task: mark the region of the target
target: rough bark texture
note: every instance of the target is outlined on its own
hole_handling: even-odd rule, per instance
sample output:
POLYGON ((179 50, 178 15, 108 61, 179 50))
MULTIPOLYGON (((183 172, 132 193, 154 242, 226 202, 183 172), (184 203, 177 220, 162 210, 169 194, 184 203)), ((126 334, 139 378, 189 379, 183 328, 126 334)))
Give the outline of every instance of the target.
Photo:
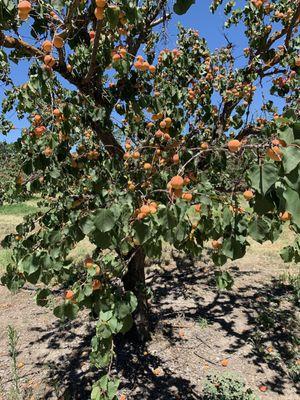
POLYGON ((138 340, 142 342, 146 341, 150 338, 149 325, 149 314, 146 290, 145 277, 145 256, 143 251, 140 247, 135 249, 130 258, 128 266, 128 270, 123 279, 124 286, 125 290, 132 291, 137 298, 138 304, 137 308, 133 315, 134 319, 134 325, 130 335, 134 337, 138 340))

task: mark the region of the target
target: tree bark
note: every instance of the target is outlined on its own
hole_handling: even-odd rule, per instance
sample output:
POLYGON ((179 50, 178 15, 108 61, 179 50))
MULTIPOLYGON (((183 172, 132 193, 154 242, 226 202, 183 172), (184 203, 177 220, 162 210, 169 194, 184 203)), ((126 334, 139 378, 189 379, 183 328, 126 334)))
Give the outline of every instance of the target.
POLYGON ((130 336, 139 341, 144 342, 150 339, 149 322, 149 313, 146 289, 145 274, 145 255, 142 248, 139 247, 134 249, 132 253, 129 256, 129 260, 127 273, 123 276, 123 282, 125 290, 133 292, 137 299, 138 305, 133 315, 134 323, 132 330, 130 332, 130 336))

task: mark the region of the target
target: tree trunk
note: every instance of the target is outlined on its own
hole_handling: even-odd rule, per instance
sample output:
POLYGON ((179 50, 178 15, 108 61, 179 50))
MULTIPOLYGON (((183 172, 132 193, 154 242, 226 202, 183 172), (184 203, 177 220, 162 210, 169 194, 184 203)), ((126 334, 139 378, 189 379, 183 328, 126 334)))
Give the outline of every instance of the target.
POLYGON ((149 314, 147 298, 145 278, 145 255, 141 247, 137 247, 129 255, 128 271, 123 278, 124 289, 128 291, 132 291, 135 295, 137 299, 138 304, 136 309, 133 315, 134 321, 134 325, 129 335, 133 337, 142 342, 146 341, 150 338, 149 325, 149 314))

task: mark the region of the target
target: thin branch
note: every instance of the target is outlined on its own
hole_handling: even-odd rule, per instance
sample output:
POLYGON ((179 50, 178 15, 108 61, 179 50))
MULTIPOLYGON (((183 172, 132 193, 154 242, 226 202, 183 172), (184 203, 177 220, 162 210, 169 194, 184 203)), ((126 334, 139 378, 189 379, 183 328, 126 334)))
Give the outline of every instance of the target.
POLYGON ((100 40, 100 36, 102 27, 102 21, 98 19, 96 27, 96 31, 94 41, 92 55, 89 70, 85 78, 84 79, 84 83, 88 83, 92 77, 95 69, 96 64, 96 60, 99 44, 100 40))

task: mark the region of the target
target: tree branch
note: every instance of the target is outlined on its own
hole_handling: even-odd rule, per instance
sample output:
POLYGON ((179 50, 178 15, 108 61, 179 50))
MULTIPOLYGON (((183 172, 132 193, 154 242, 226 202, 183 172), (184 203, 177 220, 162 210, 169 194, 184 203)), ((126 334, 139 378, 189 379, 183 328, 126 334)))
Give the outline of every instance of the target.
POLYGON ((84 83, 88 83, 92 77, 95 69, 96 63, 96 59, 99 45, 100 39, 100 35, 102 27, 102 21, 98 19, 96 27, 96 31, 94 41, 93 48, 90 65, 89 70, 85 78, 83 79, 84 83))

